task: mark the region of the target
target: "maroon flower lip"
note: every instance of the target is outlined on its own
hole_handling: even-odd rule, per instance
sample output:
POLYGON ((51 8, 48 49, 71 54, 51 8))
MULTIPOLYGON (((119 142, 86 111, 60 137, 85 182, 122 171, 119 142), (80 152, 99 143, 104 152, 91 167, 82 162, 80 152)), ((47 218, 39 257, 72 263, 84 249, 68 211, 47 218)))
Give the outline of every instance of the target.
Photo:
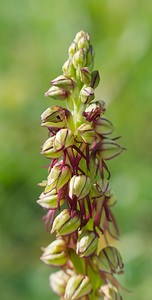
POLYGON ((119 233, 116 221, 112 211, 112 208, 116 201, 115 197, 110 185, 110 179, 111 175, 108 166, 108 161, 116 157, 126 149, 119 145, 116 138, 111 137, 114 131, 113 124, 104 115, 106 111, 105 102, 100 100, 95 101, 95 90, 100 81, 100 76, 98 70, 93 70, 94 54, 88 33, 80 31, 76 36, 68 51, 69 56, 62 68, 63 74, 51 81, 51 86, 45 94, 45 96, 64 101, 66 108, 57 105, 50 107, 41 114, 42 127, 47 127, 49 135, 42 147, 41 152, 49 161, 49 165, 47 179, 40 184, 44 189, 37 202, 46 210, 46 214, 44 218, 45 223, 51 233, 56 233, 56 240, 45 248, 41 259, 47 264, 61 267, 63 270, 50 278, 52 287, 56 293, 66 300, 77 300, 81 298, 88 299, 92 291, 98 296, 106 297, 110 291, 114 295, 115 299, 122 299, 118 292, 120 287, 113 275, 123 272, 123 264, 121 256, 117 249, 109 245, 111 239, 118 239, 119 233), (95 292, 92 286, 93 280, 89 276, 97 277, 98 284, 95 292), (100 244, 102 238, 107 246, 100 249, 100 244), (61 280, 61 274, 66 274, 64 279, 61 280))

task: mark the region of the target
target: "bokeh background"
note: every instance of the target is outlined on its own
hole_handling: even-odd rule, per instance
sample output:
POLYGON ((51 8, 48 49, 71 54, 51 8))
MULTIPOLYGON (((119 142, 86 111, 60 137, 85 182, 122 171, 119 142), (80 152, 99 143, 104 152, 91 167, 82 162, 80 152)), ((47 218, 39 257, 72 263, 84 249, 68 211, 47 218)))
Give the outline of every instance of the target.
POLYGON ((48 277, 52 269, 40 263, 41 247, 47 245, 50 241, 49 233, 45 231, 42 219, 43 211, 36 203, 40 191, 36 184, 46 177, 47 171, 40 166, 46 165, 46 160, 39 155, 40 148, 47 137, 47 131, 40 127, 40 114, 54 102, 42 95, 49 88, 50 80, 61 74, 61 66, 67 58, 67 50, 77 31, 84 29, 90 33, 96 54, 94 67, 99 69, 101 76, 101 82, 96 92, 97 99, 105 100, 107 104, 107 115, 116 126, 116 135, 122 135, 121 144, 128 149, 119 157, 108 164, 112 174, 112 185, 117 195, 118 203, 114 210, 117 217, 121 236, 119 246, 123 254, 125 265, 125 273, 120 279, 121 283, 134 292, 130 294, 123 293, 126 300, 151 300, 152 288, 152 186, 152 108, 151 92, 152 62, 152 5, 150 0, 131 0, 78 0, 74 1, 68 0, 25 0, 0 1, 0 150, 0 299, 5 300, 40 300, 59 299, 49 290, 48 277))

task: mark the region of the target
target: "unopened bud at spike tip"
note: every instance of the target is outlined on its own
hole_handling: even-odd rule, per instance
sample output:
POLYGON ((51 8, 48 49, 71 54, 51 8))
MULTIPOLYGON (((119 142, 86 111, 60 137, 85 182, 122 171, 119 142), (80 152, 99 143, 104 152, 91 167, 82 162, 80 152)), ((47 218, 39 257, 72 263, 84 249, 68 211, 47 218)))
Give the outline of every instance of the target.
POLYGON ((75 41, 73 41, 69 48, 68 52, 70 57, 74 57, 73 56, 77 50, 77 45, 75 41))
POLYGON ((78 50, 74 55, 72 59, 72 62, 75 68, 75 69, 84 67, 85 66, 86 58, 85 50, 81 48, 81 49, 78 50))
POLYGON ((89 41, 85 35, 83 38, 82 36, 80 40, 79 38, 78 45, 78 49, 85 48, 86 50, 89 49, 89 41))
POLYGON ((82 29, 81 31, 79 31, 76 35, 74 40, 77 45, 78 43, 82 37, 83 38, 84 38, 88 40, 89 42, 90 38, 88 33, 83 31, 82 29))

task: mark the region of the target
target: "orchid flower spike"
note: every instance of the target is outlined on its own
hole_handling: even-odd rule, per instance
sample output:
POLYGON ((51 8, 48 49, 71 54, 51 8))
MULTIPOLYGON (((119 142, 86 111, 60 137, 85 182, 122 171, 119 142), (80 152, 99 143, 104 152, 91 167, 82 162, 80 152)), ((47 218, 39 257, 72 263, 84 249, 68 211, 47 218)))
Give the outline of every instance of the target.
POLYGON ((93 69, 94 63, 94 52, 88 32, 80 31, 76 35, 68 51, 68 57, 62 68, 62 74, 51 81, 51 86, 45 94, 45 96, 64 102, 64 108, 58 105, 47 108, 41 115, 42 126, 47 128, 49 135, 40 152, 49 160, 48 177, 40 184, 44 189, 37 202, 46 210, 45 220, 50 232, 56 234, 56 239, 44 249, 40 260, 49 265, 56 266, 61 269, 50 275, 50 285, 53 290, 61 299, 70 300, 84 299, 88 300, 101 299, 107 300, 122 299, 119 293, 120 285, 114 276, 123 272, 124 266, 120 252, 112 244, 113 239, 117 239, 119 234, 116 222, 112 209, 116 199, 110 185, 110 172, 106 163, 120 154, 125 149, 118 144, 117 138, 110 137, 114 130, 113 124, 104 116, 106 109, 105 101, 95 100, 95 90, 100 81, 99 71, 93 69))

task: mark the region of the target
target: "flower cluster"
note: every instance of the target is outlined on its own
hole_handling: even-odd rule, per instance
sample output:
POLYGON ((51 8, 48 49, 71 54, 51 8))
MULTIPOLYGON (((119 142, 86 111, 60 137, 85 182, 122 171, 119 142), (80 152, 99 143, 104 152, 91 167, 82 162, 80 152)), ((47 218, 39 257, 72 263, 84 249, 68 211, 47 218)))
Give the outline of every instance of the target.
POLYGON ((69 56, 62 68, 63 74, 51 81, 51 86, 45 95, 58 100, 64 100, 66 104, 66 108, 57 105, 50 107, 44 111, 41 117, 43 127, 47 127, 49 134, 48 138, 43 145, 40 153, 49 159, 48 177, 40 184, 44 189, 37 202, 46 210, 45 221, 50 229, 51 233, 56 233, 56 239, 50 245, 43 249, 41 260, 48 265, 60 267, 60 270, 50 276, 50 284, 54 292, 58 294, 60 298, 65 300, 90 299, 118 300, 122 299, 119 293, 120 286, 114 275, 123 272, 123 264, 121 256, 118 250, 109 244, 109 236, 116 238, 118 237, 118 230, 114 216, 112 212, 112 207, 116 201, 115 196, 110 186, 110 173, 107 165, 107 161, 120 154, 124 149, 117 142, 117 138, 113 138, 109 137, 114 130, 113 125, 104 115, 106 109, 104 101, 99 100, 95 101, 95 89, 98 85, 100 80, 99 72, 93 69, 94 53, 88 33, 79 31, 76 36, 68 51, 69 56), (107 247, 98 246, 103 238, 107 247))

